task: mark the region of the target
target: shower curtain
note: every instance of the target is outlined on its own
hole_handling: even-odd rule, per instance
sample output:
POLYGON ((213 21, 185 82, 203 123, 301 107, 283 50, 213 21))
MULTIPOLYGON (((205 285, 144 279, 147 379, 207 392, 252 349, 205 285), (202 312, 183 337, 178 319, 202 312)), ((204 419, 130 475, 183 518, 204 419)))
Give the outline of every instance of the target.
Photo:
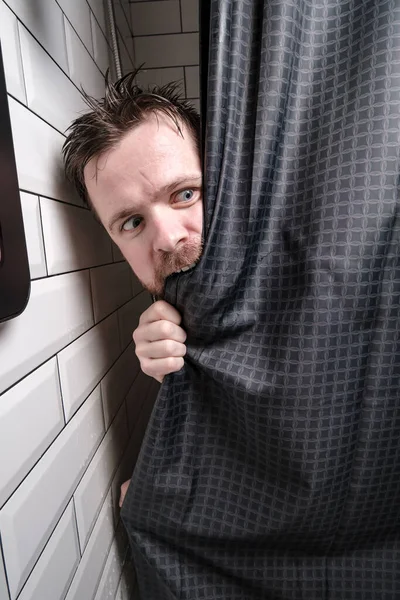
POLYGON ((399 252, 400 0, 211 0, 205 9, 208 24, 202 29, 209 48, 203 62, 203 102, 205 123, 204 160, 205 245, 201 261, 193 271, 168 278, 165 299, 180 310, 188 336, 185 368, 165 378, 157 400, 122 512, 134 554, 142 600, 282 600, 376 600, 400 598, 400 259, 399 252))

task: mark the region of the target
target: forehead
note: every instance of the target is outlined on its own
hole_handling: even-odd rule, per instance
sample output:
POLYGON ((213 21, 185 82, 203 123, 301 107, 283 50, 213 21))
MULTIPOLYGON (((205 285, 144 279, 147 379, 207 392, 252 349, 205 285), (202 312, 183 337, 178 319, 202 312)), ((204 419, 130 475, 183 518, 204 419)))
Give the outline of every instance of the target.
POLYGON ((157 115, 151 114, 147 120, 134 128, 123 137, 117 146, 98 157, 91 159, 85 168, 84 173, 85 181, 91 201, 96 211, 99 212, 99 205, 125 199, 129 197, 141 196, 156 193, 158 188, 167 185, 171 181, 189 174, 200 172, 200 160, 196 144, 190 131, 182 124, 182 136, 172 120, 161 114, 157 115))

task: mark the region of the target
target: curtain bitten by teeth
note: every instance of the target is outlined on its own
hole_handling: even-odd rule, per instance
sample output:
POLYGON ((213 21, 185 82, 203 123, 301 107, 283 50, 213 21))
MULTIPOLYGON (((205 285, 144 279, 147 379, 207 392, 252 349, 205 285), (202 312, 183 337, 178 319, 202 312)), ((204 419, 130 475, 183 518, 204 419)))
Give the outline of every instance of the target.
POLYGON ((165 299, 180 310, 188 336, 185 368, 165 378, 157 400, 122 512, 132 545, 142 600, 376 600, 400 598, 400 262, 399 185, 400 123, 400 1, 394 0, 211 0, 210 7, 206 129, 204 165, 205 241, 203 258, 193 271, 168 278, 165 299))

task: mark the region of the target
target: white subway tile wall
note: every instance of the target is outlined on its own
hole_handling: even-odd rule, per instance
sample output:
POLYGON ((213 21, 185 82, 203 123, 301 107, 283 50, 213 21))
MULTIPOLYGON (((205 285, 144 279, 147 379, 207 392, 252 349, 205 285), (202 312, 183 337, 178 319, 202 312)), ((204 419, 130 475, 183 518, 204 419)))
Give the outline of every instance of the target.
POLYGON ((198 0, 134 0, 130 2, 135 62, 136 66, 144 65, 137 77, 137 83, 142 86, 155 85, 162 85, 174 81, 180 82, 182 97, 189 99, 196 110, 200 111, 199 66, 199 21, 198 0))
MULTIPOLYGON (((61 152, 67 126, 86 108, 81 92, 81 86, 94 97, 104 95, 104 75, 110 64, 111 55, 103 0, 0 0, 0 33, 31 278, 31 294, 26 310, 18 318, 0 325, 0 600, 132 600, 137 591, 127 540, 119 518, 119 487, 132 473, 157 390, 139 368, 131 335, 141 313, 152 302, 119 253, 63 176, 61 152)), ((114 0, 125 70, 135 65, 130 0, 114 0)), ((176 74, 184 79, 183 64, 176 74)))

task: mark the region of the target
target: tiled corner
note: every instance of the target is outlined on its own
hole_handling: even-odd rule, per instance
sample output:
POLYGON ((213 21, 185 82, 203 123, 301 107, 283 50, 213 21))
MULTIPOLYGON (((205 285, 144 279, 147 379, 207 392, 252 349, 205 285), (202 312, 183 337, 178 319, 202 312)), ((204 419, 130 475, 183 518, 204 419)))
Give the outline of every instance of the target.
POLYGON ((122 569, 121 558, 119 554, 115 538, 112 543, 100 581, 98 589, 94 600, 107 600, 114 599, 115 597, 122 569))
POLYGON ((2 51, 7 91, 21 102, 26 103, 26 98, 24 82, 24 77, 20 49, 17 19, 10 9, 2 2, 0 2, 0 36, 2 47, 2 51))
POLYGON ((176 33, 181 33, 181 21, 179 0, 159 0, 140 3, 135 3, 131 4, 131 12, 133 35, 137 36, 176 33))
POLYGON ((183 67, 172 67, 174 68, 154 69, 143 69, 137 74, 136 79, 138 85, 145 88, 155 85, 162 86, 174 82, 178 83, 178 88, 183 97, 185 93, 184 72, 183 67))
POLYGON ((125 262, 107 265, 91 269, 91 285, 93 300, 95 322, 99 321, 128 301, 132 296, 131 279, 130 266, 125 262))
POLYGON ((181 0, 182 16, 182 28, 183 32, 195 32, 199 31, 199 0, 181 0))
POLYGON ((39 200, 37 196, 21 192, 20 195, 24 226, 26 243, 28 255, 31 280, 42 277, 47 275, 41 223, 39 200))
POLYGON ((124 348, 132 341, 132 334, 138 324, 140 316, 151 304, 151 297, 147 292, 143 292, 138 295, 132 300, 123 306, 118 312, 119 329, 120 331, 121 347, 124 348))
POLYGON ((104 498, 108 491, 111 484, 112 477, 125 448, 128 438, 128 432, 124 407, 122 407, 102 441, 97 451, 76 490, 74 496, 79 539, 81 550, 83 552, 89 537, 104 498))
POLYGON ((135 37, 134 41, 135 47, 135 52, 137 64, 144 64, 144 68, 150 68, 167 67, 187 65, 199 65, 199 37, 197 33, 186 33, 184 34, 177 34, 142 37, 135 37))
POLYGON ((132 36, 132 34, 129 23, 127 19, 124 11, 119 1, 120 0, 116 0, 113 4, 114 8, 114 14, 117 28, 121 35, 124 41, 132 36))
POLYGON ((133 342, 126 349, 111 368, 101 382, 101 388, 104 414, 106 429, 109 426, 116 413, 126 396, 139 370, 140 365, 135 353, 133 342))
POLYGON ((199 98, 200 94, 200 90, 199 88, 200 84, 199 79, 199 66, 194 66, 192 67, 185 67, 186 92, 186 97, 189 99, 195 99, 199 98))
POLYGON ((116 600, 133 600, 133 594, 135 593, 136 581, 135 571, 133 561, 131 556, 129 556, 124 565, 120 582, 118 588, 117 593, 116 600))

